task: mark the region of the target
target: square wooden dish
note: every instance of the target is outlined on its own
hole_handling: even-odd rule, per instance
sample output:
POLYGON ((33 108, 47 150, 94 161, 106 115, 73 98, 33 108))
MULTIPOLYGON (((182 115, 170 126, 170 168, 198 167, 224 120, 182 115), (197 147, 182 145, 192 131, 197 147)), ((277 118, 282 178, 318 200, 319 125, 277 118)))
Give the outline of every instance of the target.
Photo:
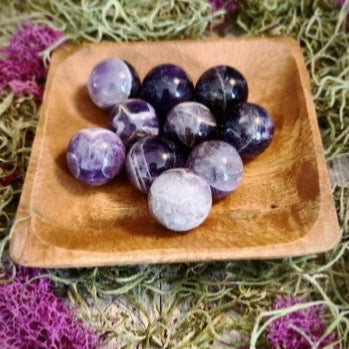
POLYGON ((66 46, 55 52, 50 69, 42 110, 28 170, 16 218, 10 249, 11 256, 18 264, 45 267, 74 267, 150 263, 272 258, 304 255, 329 250, 339 242, 340 234, 333 202, 307 73, 301 51, 297 43, 289 38, 235 38, 204 41, 185 41, 89 44, 78 46, 66 46), (105 186, 93 188, 81 184, 69 174, 65 161, 65 149, 72 135, 82 128, 94 125, 107 126, 108 117, 91 103, 87 93, 86 84, 90 71, 98 61, 113 56, 128 60, 136 69, 142 79, 153 66, 166 62, 178 64, 185 69, 195 82, 207 68, 220 64, 232 65, 243 73, 249 84, 249 101, 261 104, 269 110, 275 122, 276 130, 274 140, 264 153, 246 165, 242 184, 236 192, 214 206, 209 217, 203 225, 188 233, 175 233, 167 231, 156 223, 148 212, 147 198, 132 188, 123 177, 105 186))

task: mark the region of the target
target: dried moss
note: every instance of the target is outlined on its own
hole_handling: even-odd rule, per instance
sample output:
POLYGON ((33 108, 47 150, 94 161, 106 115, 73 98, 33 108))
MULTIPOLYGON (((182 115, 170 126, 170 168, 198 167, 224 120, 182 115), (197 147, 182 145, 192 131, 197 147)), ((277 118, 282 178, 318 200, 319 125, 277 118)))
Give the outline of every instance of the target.
MULTIPOLYGON (((270 316, 277 318, 297 309, 293 308, 270 311, 270 306, 276 296, 285 295, 305 296, 311 301, 301 306, 308 307, 314 304, 322 304, 325 308, 329 331, 335 330, 343 348, 349 347, 348 337, 349 327, 349 188, 335 187, 333 191, 343 236, 340 245, 329 253, 298 258, 272 261, 257 261, 101 268, 51 271, 46 275, 55 281, 59 294, 68 296, 73 303, 79 306, 81 315, 98 331, 106 335, 106 342, 119 348, 134 348, 137 344, 145 348, 213 348, 235 347, 249 343, 251 348, 267 342, 266 330, 270 316)), ((242 10, 234 25, 233 31, 243 31, 248 35, 289 35, 298 39, 303 48, 312 82, 312 87, 327 158, 332 159, 337 156, 349 153, 349 85, 349 37, 345 30, 345 13, 349 5, 349 0, 340 12, 334 1, 309 0, 246 0, 241 3, 242 10)), ((42 23, 52 23, 57 28, 65 31, 71 39, 97 41, 101 39, 129 40, 200 36, 213 17, 205 1, 106 1, 102 8, 97 1, 52 0, 45 2, 38 0, 17 1, 4 0, 3 11, 6 21, 2 19, 0 42, 4 40, 23 19, 37 20, 42 23)), ((5 236, 11 225, 30 150, 29 142, 36 127, 38 105, 30 98, 13 99, 11 95, 6 95, 0 107, 0 179, 19 174, 12 182, 0 188, 0 233, 5 236)), ((2 249, 8 237, 4 238, 2 249)))

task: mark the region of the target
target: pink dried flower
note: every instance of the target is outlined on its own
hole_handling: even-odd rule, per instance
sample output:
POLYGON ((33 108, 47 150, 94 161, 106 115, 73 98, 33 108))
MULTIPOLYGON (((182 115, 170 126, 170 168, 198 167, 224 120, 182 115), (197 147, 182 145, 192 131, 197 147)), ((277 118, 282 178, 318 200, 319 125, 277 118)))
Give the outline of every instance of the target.
MULTIPOLYGON (((300 329, 315 344, 324 334, 327 328, 326 322, 324 321, 323 314, 323 306, 311 306, 311 307, 290 313, 272 322, 268 327, 268 338, 273 349, 277 349, 281 348, 286 349, 311 349, 312 347, 308 340, 294 329, 294 327, 300 329)), ((283 309, 298 304, 303 303, 307 300, 302 297, 288 296, 277 297, 273 304, 273 309, 283 309)), ((336 340, 336 333, 333 332, 322 340, 320 344, 317 348, 321 349, 332 343, 336 340)))
POLYGON ((227 15, 231 15, 238 11, 240 8, 239 4, 234 0, 210 0, 210 1, 212 8, 213 11, 217 11, 222 9, 226 10, 227 15))
MULTIPOLYGON (((225 10, 225 15, 221 23, 220 23, 213 28, 216 31, 223 32, 224 30, 232 19, 232 16, 238 12, 239 12, 240 8, 239 3, 235 0, 209 0, 210 3, 213 11, 225 10)), ((209 25, 208 30, 212 27, 209 25)))
POLYGON ((0 348, 5 349, 49 349, 61 349, 65 348, 76 349, 85 349, 100 348, 100 344, 97 335, 85 327, 83 323, 74 316, 72 311, 63 300, 54 295, 52 291, 52 284, 49 280, 41 278, 34 281, 29 280, 40 274, 37 270, 25 268, 19 268, 16 277, 12 282, 0 286, 0 348))
POLYGON ((11 38, 9 44, 6 48, 0 49, 0 80, 0 89, 7 87, 11 88, 16 96, 24 94, 32 95, 41 100, 43 93, 43 83, 46 77, 46 70, 39 54, 48 47, 63 37, 63 34, 59 31, 43 25, 34 23, 25 23, 11 38))

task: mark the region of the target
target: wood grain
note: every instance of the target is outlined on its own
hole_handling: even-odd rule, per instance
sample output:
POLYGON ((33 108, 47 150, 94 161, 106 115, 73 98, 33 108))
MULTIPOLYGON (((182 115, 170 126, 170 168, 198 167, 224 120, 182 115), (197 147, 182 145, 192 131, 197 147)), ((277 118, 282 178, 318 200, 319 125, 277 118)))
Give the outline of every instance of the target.
POLYGON ((64 47, 55 53, 51 65, 40 118, 31 158, 17 215, 10 251, 12 257, 18 264, 46 267, 71 267, 103 265, 239 259, 273 258, 302 255, 326 251, 338 243, 340 234, 333 202, 308 78, 301 51, 297 43, 289 38, 236 38, 205 41, 181 41, 142 43, 106 43, 64 47), (248 80, 250 92, 249 101, 261 104, 267 108, 275 121, 276 129, 274 140, 266 151, 254 160, 246 164, 242 185, 235 193, 215 205, 207 221, 200 227, 186 234, 166 231, 153 220, 148 212, 147 198, 132 188, 122 176, 112 183, 98 188, 87 187, 70 176, 65 163, 65 150, 71 136, 81 128, 94 125, 104 126, 108 124, 107 116, 92 104, 87 94, 86 83, 90 71, 98 61, 111 56, 123 58, 135 66, 141 78, 155 65, 166 62, 178 64, 186 70, 195 82, 204 70, 218 64, 229 64, 241 71, 248 80))

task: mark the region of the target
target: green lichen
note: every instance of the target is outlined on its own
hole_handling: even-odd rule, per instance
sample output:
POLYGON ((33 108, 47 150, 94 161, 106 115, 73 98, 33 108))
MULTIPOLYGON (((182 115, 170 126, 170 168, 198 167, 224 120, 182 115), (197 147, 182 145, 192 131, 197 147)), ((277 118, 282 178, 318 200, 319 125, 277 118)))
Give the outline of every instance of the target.
MULTIPOLYGON (((98 268, 71 270, 51 270, 45 275, 55 281, 57 293, 70 299, 71 303, 78 306, 80 315, 104 336, 110 347, 133 348, 137 346, 144 348, 234 348, 247 343, 253 348, 266 342, 266 326, 268 322, 301 306, 270 312, 270 304, 277 295, 295 295, 308 297, 309 301, 300 307, 322 304, 325 308, 330 331, 335 330, 343 349, 349 347, 349 188, 335 187, 333 191, 343 238, 338 247, 325 254, 290 259, 257 261, 98 268)), ((349 0, 340 12, 333 1, 299 0, 246 0, 241 2, 242 10, 231 28, 234 33, 243 31, 248 35, 288 35, 297 39, 302 46, 311 78, 313 93, 327 160, 349 153, 349 37, 344 28, 345 13, 349 6, 349 0)), ((38 0, 14 1, 4 0, 1 13, 0 43, 4 43, 7 38, 24 19, 53 25, 64 31, 71 40, 98 41, 102 39, 117 40, 145 40, 202 36, 209 22, 222 18, 213 16, 207 3, 203 0, 187 1, 94 1, 50 0, 45 2, 38 0)), ((38 105, 29 96, 14 100, 11 94, 3 94, 0 106, 0 180, 18 172, 18 179, 0 188, 0 233, 3 238, 0 251, 7 255, 7 242, 30 152, 30 141, 37 122, 38 105)))
POLYGON ((202 35, 206 29, 209 22, 214 23, 222 19, 223 12, 212 13, 209 3, 203 0, 110 0, 103 1, 85 0, 76 1, 72 0, 49 0, 45 1, 39 0, 28 0, 22 1, 4 0, 0 16, 2 25, 0 29, 3 38, 7 37, 21 21, 33 21, 52 26, 64 32, 67 38, 72 40, 97 42, 103 40, 121 41, 150 40, 160 39, 198 37, 202 35))

